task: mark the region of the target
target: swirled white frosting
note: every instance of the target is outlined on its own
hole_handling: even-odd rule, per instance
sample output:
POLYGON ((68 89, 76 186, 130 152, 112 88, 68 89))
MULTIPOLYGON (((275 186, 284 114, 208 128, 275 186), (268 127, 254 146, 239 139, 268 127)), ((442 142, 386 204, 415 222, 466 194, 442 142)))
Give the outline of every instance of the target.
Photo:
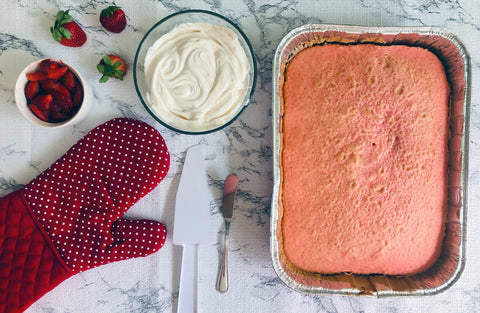
POLYGON ((239 111, 244 103, 250 71, 250 66, 246 55, 235 33, 226 27, 205 23, 186 23, 178 26, 157 40, 148 50, 145 61, 145 71, 148 88, 148 99, 153 109, 165 122, 178 129, 195 132, 210 130, 223 125, 231 120, 239 111))

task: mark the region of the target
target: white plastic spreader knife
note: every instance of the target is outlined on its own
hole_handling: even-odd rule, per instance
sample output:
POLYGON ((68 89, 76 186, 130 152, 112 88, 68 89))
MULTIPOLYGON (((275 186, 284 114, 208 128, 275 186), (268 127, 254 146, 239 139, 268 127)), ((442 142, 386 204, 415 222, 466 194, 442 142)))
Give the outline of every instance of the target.
POLYGON ((238 182, 238 178, 235 174, 231 174, 226 177, 224 184, 223 195, 223 215, 225 224, 224 239, 224 248, 222 260, 220 264, 216 285, 216 289, 220 292, 224 292, 228 291, 229 284, 228 281, 228 251, 229 233, 230 223, 233 217, 234 211, 234 201, 237 190, 238 182))

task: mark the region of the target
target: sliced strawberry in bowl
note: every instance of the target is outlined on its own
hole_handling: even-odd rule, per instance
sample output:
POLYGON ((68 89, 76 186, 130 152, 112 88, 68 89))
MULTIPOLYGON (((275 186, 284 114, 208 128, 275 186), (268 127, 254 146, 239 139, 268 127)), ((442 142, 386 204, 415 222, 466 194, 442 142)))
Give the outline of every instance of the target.
POLYGON ((46 95, 39 95, 32 99, 30 103, 30 104, 35 106, 39 108, 40 110, 44 111, 49 110, 51 105, 53 101, 53 96, 48 94, 46 95))
POLYGON ((75 79, 76 81, 76 79, 72 71, 68 70, 62 78, 61 81, 62 85, 67 88, 71 94, 76 84, 75 79))
POLYGON ((75 84, 74 91, 72 97, 73 104, 76 108, 77 107, 82 103, 84 95, 84 92, 82 86, 78 80, 78 79, 75 78, 75 84))
POLYGON ((65 66, 64 65, 62 61, 60 65, 60 63, 52 59, 45 59, 41 61, 38 68, 38 71, 48 74, 50 71, 51 70, 55 69, 61 66, 65 66))
POLYGON ((41 72, 33 72, 35 73, 30 73, 26 74, 27 79, 30 81, 40 81, 45 79, 48 78, 46 73, 41 72))
POLYGON ((65 95, 67 97, 71 97, 71 95, 68 89, 60 83, 57 81, 50 79, 46 79, 41 81, 40 80, 40 85, 43 90, 47 93, 51 90, 54 90, 65 95))
POLYGON ((40 91, 40 86, 39 81, 28 81, 25 87, 25 95, 28 101, 34 98, 40 91))
POLYGON ((52 65, 52 60, 50 59, 45 59, 41 61, 38 68, 38 71, 43 73, 48 74, 50 70, 50 66, 52 65))
POLYGON ((52 69, 50 69, 50 71, 47 75, 48 78, 51 79, 57 80, 61 78, 68 70, 68 67, 64 66, 63 66, 52 69))
POLYGON ((44 111, 37 107, 36 105, 32 104, 30 105, 29 106, 30 110, 40 119, 43 121, 48 122, 49 120, 48 115, 48 111, 44 111))
POLYGON ((51 111, 50 114, 49 118, 50 122, 57 123, 62 122, 70 118, 70 116, 61 112, 51 111))
POLYGON ((66 114, 68 114, 73 108, 73 103, 71 98, 66 96, 65 95, 54 90, 50 90, 49 92, 53 98, 53 102, 60 107, 60 111, 66 114))
POLYGON ((61 78, 68 70, 68 66, 65 66, 62 62, 62 64, 57 62, 50 59, 45 59, 40 63, 39 68, 39 72, 46 74, 47 78, 57 80, 61 78))

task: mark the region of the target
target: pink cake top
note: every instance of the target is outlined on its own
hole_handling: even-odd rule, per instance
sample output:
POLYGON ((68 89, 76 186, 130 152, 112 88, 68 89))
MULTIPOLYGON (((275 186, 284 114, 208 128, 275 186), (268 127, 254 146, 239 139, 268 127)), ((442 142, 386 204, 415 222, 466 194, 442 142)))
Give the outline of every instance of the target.
POLYGON ((329 44, 308 48, 297 54, 287 67, 283 92, 283 141, 282 145, 283 213, 282 226, 283 250, 289 261, 299 268, 310 272, 327 273, 351 272, 361 274, 378 273, 392 275, 412 274, 424 271, 433 264, 438 257, 444 235, 446 207, 446 179, 449 87, 442 64, 435 55, 424 49, 405 46, 347 45, 329 44))

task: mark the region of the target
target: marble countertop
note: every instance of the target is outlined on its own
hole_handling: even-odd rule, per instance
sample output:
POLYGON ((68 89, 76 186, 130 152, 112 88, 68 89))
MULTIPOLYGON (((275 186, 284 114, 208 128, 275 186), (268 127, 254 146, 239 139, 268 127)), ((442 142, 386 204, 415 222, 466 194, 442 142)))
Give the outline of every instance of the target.
MULTIPOLYGON (((215 244, 200 247, 199 312, 480 312, 480 216, 480 139, 480 4, 475 0, 426 0, 422 1, 372 0, 349 1, 345 0, 313 1, 273 0, 161 1, 115 1, 128 15, 128 28, 120 34, 107 33, 99 23, 98 14, 110 2, 97 0, 83 2, 68 0, 38 1, 27 0, 9 1, 3 0, 0 12, 0 135, 0 196, 6 195, 27 183, 43 171, 92 128, 115 117, 130 117, 145 121, 159 130, 165 139, 172 156, 171 169, 164 181, 154 190, 129 210, 127 217, 156 219, 163 222, 170 231, 173 227, 174 201, 185 150, 195 144, 205 145, 209 182, 212 194, 211 208, 212 218, 211 230, 215 244), (269 243, 272 178, 272 124, 271 120, 272 64, 274 52, 282 37, 294 28, 308 23, 318 23, 372 26, 435 26, 445 28, 456 34, 465 45, 471 57, 472 73, 471 131, 470 135, 468 217, 466 243, 466 264, 460 279, 448 290, 436 296, 387 298, 303 295, 286 287, 276 275, 272 266, 269 243), (250 39, 257 58, 259 72, 255 94, 249 106, 238 120, 225 129, 212 134, 197 136, 182 135, 169 130, 156 122, 142 106, 135 92, 132 71, 128 72, 124 81, 111 81, 100 85, 96 65, 103 55, 113 53, 123 56, 131 69, 137 45, 151 26, 171 13, 190 8, 210 10, 224 15, 239 25, 250 39), (29 124, 16 108, 13 91, 16 78, 24 66, 42 57, 60 58, 78 68, 89 83, 94 93, 93 107, 86 119, 74 126, 55 130, 43 129, 29 124), (230 275, 230 290, 224 295, 214 289, 224 228, 220 211, 223 180, 231 172, 236 172, 240 179, 235 216, 231 226, 230 275), (86 31, 89 41, 81 48, 66 48, 53 41, 49 30, 59 9, 70 9, 71 14, 86 31)), ((66 280, 31 306, 26 312, 176 312, 181 255, 181 248, 172 244, 172 232, 168 233, 166 245, 159 251, 147 257, 114 263, 89 270, 66 280)))

